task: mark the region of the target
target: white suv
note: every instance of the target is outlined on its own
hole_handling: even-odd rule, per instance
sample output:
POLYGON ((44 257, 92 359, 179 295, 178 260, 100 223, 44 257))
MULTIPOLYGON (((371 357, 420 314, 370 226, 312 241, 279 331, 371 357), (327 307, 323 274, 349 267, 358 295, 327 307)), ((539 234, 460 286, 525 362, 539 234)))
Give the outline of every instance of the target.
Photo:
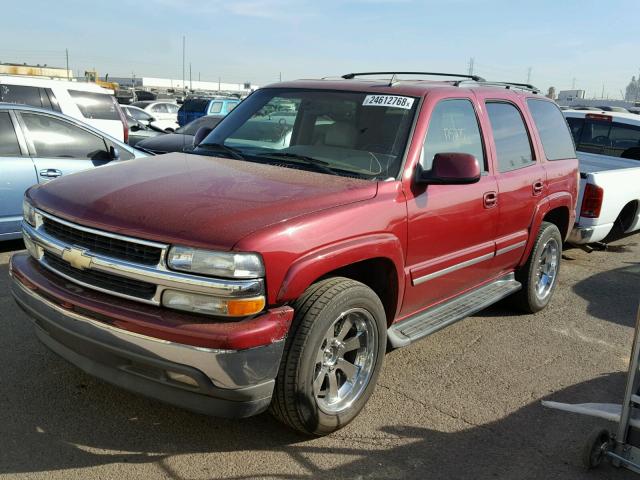
POLYGON ((0 75, 0 102, 28 105, 57 111, 82 121, 115 138, 126 142, 128 135, 128 127, 123 113, 114 96, 112 91, 91 83, 60 80, 24 76, 0 75))

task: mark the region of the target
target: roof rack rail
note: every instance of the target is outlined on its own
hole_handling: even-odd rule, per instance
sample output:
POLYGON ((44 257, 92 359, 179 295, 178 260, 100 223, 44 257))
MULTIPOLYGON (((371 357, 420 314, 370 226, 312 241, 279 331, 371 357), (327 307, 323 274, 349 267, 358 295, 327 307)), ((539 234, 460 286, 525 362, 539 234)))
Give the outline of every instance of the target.
MULTIPOLYGON (((491 81, 484 80, 475 82, 478 83, 489 86, 498 86, 503 87, 507 89, 514 87, 518 89, 530 91, 533 93, 539 93, 542 91, 540 89, 530 84, 524 83, 511 82, 497 81, 491 81)), ((455 82, 454 85, 458 86, 468 80, 460 80, 462 81, 455 82)))
POLYGON ((458 77, 470 79, 476 81, 486 81, 481 77, 476 75, 458 74, 452 73, 430 72, 397 72, 385 71, 383 72, 371 72, 349 73, 341 76, 341 78, 346 79, 352 79, 358 76, 381 75, 391 75, 391 84, 395 81, 397 75, 415 75, 438 76, 458 77))

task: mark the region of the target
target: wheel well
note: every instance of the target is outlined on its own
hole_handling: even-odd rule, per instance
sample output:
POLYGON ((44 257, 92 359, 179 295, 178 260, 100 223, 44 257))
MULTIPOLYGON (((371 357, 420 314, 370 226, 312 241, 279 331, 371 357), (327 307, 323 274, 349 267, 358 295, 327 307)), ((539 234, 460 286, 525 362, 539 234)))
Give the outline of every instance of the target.
POLYGON ((624 232, 631 227, 636 215, 638 208, 638 200, 633 200, 625 205, 621 211, 615 222, 620 222, 621 231, 624 232))
POLYGON ((547 213, 543 219, 543 221, 552 223, 556 225, 560 231, 563 240, 566 239, 569 229, 569 211, 567 207, 558 207, 551 210, 547 213))
POLYGON ((384 307, 387 319, 387 324, 390 325, 395 317, 398 297, 398 281, 396 269, 392 261, 386 258, 373 258, 345 266, 329 272, 315 281, 322 280, 326 278, 340 276, 352 279, 360 282, 366 285, 374 291, 380 299, 384 307))

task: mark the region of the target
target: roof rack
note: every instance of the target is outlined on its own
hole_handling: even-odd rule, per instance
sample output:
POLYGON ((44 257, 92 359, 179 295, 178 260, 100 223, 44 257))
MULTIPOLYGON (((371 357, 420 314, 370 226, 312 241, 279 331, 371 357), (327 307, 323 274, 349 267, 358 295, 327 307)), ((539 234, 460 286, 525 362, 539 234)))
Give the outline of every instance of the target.
MULTIPOLYGON (((511 82, 495 81, 491 81, 484 80, 480 81, 475 81, 483 85, 505 87, 503 88, 509 89, 513 87, 518 89, 523 90, 529 91, 536 94, 541 92, 540 89, 530 84, 524 83, 511 82)), ((455 86, 459 86, 460 84, 465 82, 465 79, 454 83, 455 86)))
POLYGON ((394 72, 386 71, 384 72, 371 72, 349 73, 341 76, 344 79, 352 79, 358 76, 383 75, 391 75, 390 86, 397 80, 397 75, 415 75, 438 76, 456 77, 470 79, 476 81, 485 81, 483 78, 476 75, 471 75, 450 73, 432 72, 394 72))

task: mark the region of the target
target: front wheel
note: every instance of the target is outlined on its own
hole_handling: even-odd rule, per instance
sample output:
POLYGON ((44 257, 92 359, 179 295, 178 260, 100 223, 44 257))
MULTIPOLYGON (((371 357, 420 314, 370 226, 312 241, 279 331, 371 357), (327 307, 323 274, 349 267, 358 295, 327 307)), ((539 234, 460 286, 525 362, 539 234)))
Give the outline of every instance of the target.
POLYGON ((522 283, 522 290, 513 296, 513 302, 516 307, 528 313, 534 313, 543 309, 548 304, 557 285, 562 253, 562 238, 559 230, 556 225, 548 222, 542 222, 536 240, 526 264, 516 272, 516 279, 522 283))
POLYGON ((341 428, 353 420, 364 406, 372 393, 382 366, 386 343, 386 316, 380 299, 369 287, 351 279, 336 277, 312 285, 294 305, 296 315, 288 337, 270 409, 273 415, 291 427, 306 434, 325 435, 341 428))

